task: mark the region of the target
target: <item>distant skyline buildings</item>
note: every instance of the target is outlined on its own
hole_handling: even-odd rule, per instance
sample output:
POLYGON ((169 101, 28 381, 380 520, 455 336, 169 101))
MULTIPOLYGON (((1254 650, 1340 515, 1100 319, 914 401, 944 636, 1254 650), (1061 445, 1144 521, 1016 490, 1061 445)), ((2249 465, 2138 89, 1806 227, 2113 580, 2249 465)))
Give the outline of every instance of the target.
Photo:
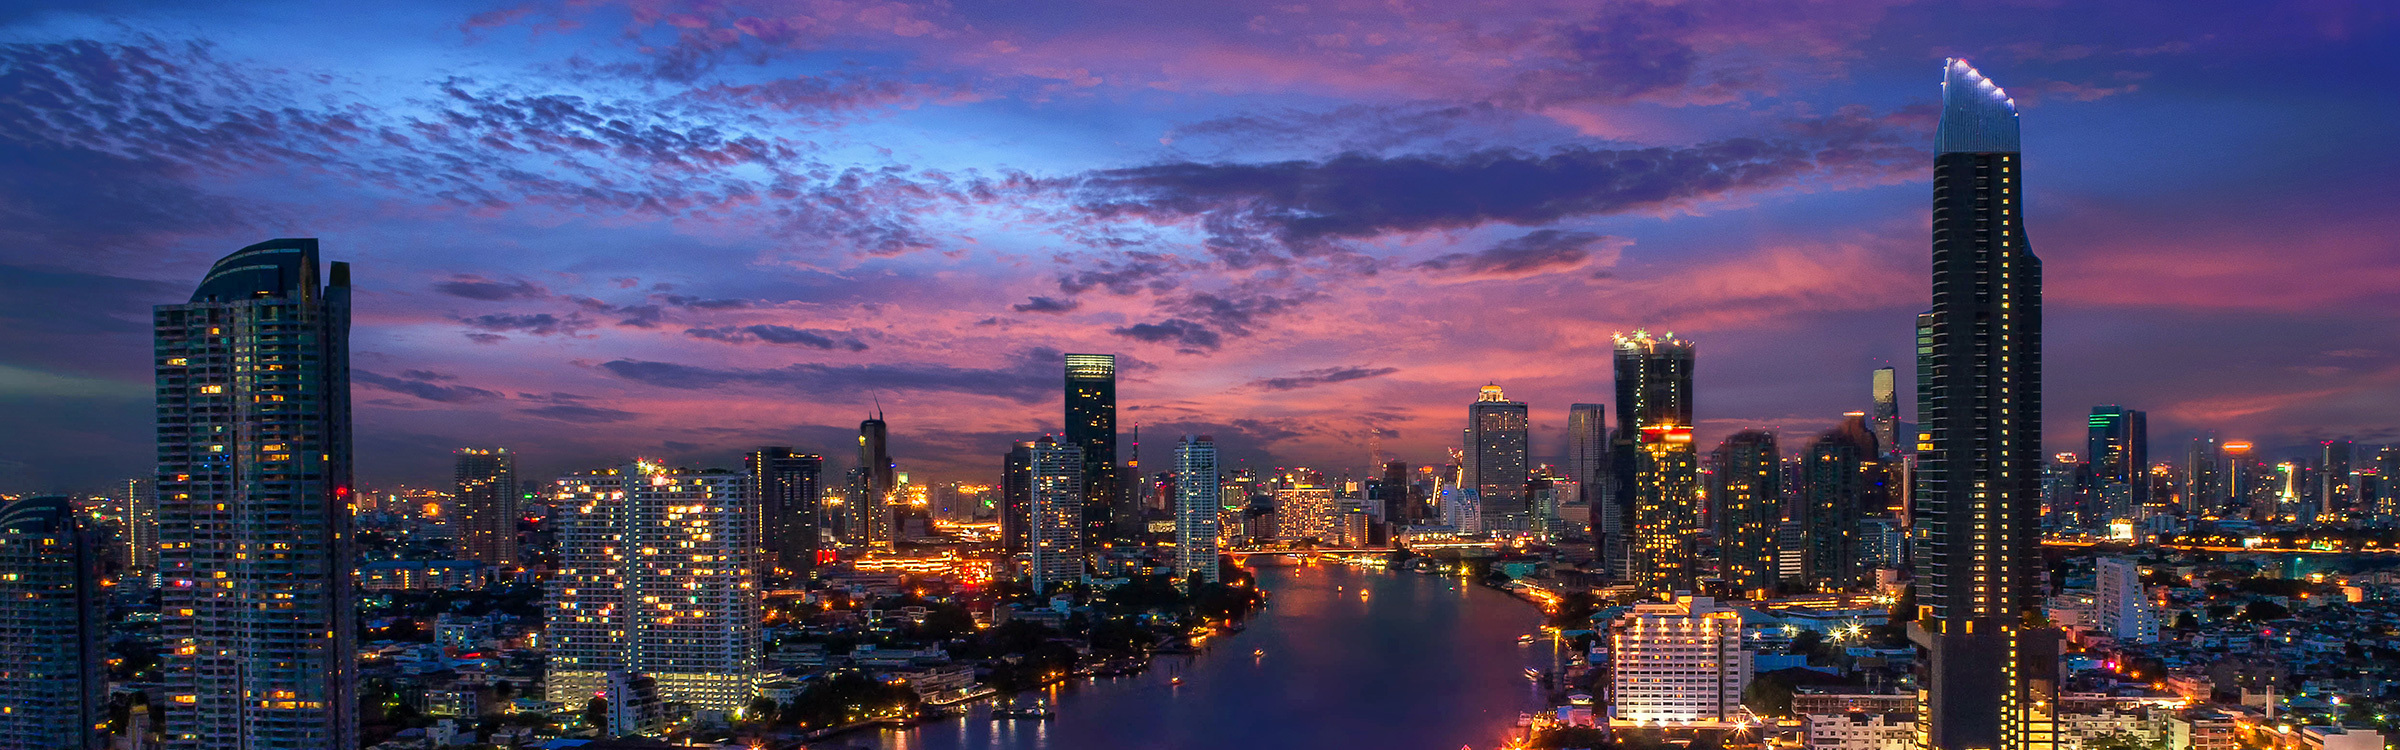
POLYGON ((159 514, 167 740, 169 750, 352 750, 357 742, 351 397, 349 265, 338 261, 321 269, 316 239, 288 238, 255 243, 218 260, 185 303, 156 306, 154 314, 159 514))

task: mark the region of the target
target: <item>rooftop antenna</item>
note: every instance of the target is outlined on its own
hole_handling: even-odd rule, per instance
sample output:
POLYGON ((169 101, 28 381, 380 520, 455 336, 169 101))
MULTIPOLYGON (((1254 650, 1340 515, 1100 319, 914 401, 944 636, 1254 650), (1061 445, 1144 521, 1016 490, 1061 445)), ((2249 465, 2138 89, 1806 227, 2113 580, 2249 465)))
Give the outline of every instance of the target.
POLYGON ((883 411, 880 406, 879 394, 871 394, 874 404, 874 419, 879 421, 883 420, 883 411))

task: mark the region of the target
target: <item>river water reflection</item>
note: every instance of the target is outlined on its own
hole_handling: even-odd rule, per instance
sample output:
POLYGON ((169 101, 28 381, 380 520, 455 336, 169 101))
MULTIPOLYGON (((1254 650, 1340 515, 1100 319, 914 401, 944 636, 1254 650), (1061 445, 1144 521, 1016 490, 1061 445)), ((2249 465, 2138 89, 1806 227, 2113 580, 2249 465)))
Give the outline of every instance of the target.
POLYGON ((868 747, 886 750, 1044 749, 1049 750, 1256 750, 1353 748, 1446 750, 1495 747, 1521 711, 1537 710, 1540 697, 1524 673, 1526 666, 1548 667, 1551 657, 1548 641, 1520 647, 1517 637, 1537 631, 1542 619, 1534 606, 1459 578, 1328 565, 1259 567, 1257 579, 1273 596, 1271 606, 1251 620, 1245 632, 1214 643, 1201 655, 1160 657, 1149 672, 1136 676, 1079 681, 1050 692, 1058 716, 1047 722, 989 720, 987 706, 976 706, 966 716, 905 730, 835 738, 817 747, 868 747))

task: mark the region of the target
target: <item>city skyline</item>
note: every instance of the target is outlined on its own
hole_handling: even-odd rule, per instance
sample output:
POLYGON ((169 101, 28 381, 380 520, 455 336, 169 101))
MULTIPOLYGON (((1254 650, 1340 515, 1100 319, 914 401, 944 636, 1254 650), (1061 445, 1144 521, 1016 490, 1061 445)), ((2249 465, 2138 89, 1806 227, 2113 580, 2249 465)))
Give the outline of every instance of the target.
POLYGON ((1442 10, 1322 9, 1306 13, 1236 8, 1010 18, 989 9, 897 6, 880 22, 829 16, 805 34, 757 36, 742 4, 636 14, 614 6, 389 8, 371 25, 340 25, 293 6, 264 5, 238 22, 135 2, 110 7, 107 24, 65 5, 9 15, 5 150, 24 170, 6 187, 27 216, 0 250, 9 292, 1 482, 33 491, 90 489, 144 471, 143 312, 228 249, 270 236, 313 236, 365 266, 358 297, 359 471, 371 485, 440 484, 458 447, 509 445, 533 477, 636 455, 719 465, 761 444, 844 457, 850 422, 879 396, 894 420, 893 450, 926 477, 967 476, 1018 436, 1052 431, 1053 352, 1118 352, 1122 425, 1218 435, 1228 464, 1354 466, 1371 427, 1392 454, 1424 463, 1448 443, 1458 389, 1496 380, 1531 406, 1536 456, 1558 456, 1568 404, 1600 400, 1607 333, 1650 327, 1709 342, 1699 444, 1754 426, 1813 433, 1864 404, 1860 373, 1910 361, 1906 316, 1917 302, 1928 61, 1961 54, 2026 82, 2012 89, 2046 119, 2041 185, 2028 196, 2054 252, 2052 402, 2049 450, 2066 449, 2080 409, 2110 402, 2148 411, 2161 442, 2209 429, 2277 454, 2340 436, 2390 443, 2395 379, 2392 218, 2373 198, 2395 145, 2351 136, 2395 119, 2380 86, 2391 20, 2343 2, 2255 15, 2202 7, 2168 22, 2130 9, 1854 5, 1823 13, 1670 13, 1665 6, 1496 10, 1466 23, 1442 10), (1725 183, 1661 172, 1644 195, 1607 187, 1631 153, 1745 176, 1725 183), (1548 168, 1521 188, 1529 202, 1476 206, 1463 173, 1548 168), (1424 65, 1468 50, 1494 55, 1487 76, 1424 65), (282 42, 302 35, 365 55, 292 55, 282 42), (1372 186, 1405 216, 1331 198, 1372 186), (189 105, 172 124, 127 114, 169 100, 189 105), (515 155, 556 147, 584 172, 515 155), (593 127, 623 114, 657 139, 593 127), (1621 22, 1644 32, 1623 39, 1576 30, 1621 22), (525 166, 457 173, 449 162, 525 166), (1599 66, 1656 55, 1661 68, 1599 66), (1307 73, 1252 76, 1247 63, 1307 73), (1444 179, 1394 177, 1416 164, 1444 179))

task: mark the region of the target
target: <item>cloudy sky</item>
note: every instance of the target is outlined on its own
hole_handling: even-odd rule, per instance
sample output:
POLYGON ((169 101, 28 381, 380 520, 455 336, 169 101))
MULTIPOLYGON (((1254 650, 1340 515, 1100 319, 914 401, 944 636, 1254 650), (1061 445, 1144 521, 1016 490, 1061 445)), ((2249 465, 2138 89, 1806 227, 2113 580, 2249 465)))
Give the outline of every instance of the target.
POLYGON ((17 0, 0 21, 0 489, 68 489, 144 471, 150 456, 149 307, 181 301, 213 259, 262 238, 310 235, 355 268, 358 460, 366 483, 441 482, 453 447, 507 445, 537 474, 600 465, 631 454, 717 465, 762 442, 848 452, 857 419, 880 399, 903 467, 940 477, 985 478, 1008 440, 1058 428, 1059 351, 1118 352, 1124 423, 1142 423, 1157 461, 1177 431, 1208 431, 1251 465, 1364 466, 1370 429, 1403 460, 1440 460, 1485 381, 1533 405, 1537 453, 1554 454, 1569 403, 1608 400, 1608 336, 1641 327, 1696 339, 1702 440, 1758 425, 1798 438, 1865 404, 1870 369, 1909 362, 1912 316, 1926 304, 1929 147, 1942 58, 1967 56, 2024 106, 2028 228, 2049 276, 2048 429, 2054 449, 2077 448, 2081 414, 2104 402, 2150 410, 2157 457, 2202 427, 2288 449, 2327 435, 2400 441, 2400 13, 2386 2, 1694 1, 970 2, 608 0, 346 4, 17 0))

